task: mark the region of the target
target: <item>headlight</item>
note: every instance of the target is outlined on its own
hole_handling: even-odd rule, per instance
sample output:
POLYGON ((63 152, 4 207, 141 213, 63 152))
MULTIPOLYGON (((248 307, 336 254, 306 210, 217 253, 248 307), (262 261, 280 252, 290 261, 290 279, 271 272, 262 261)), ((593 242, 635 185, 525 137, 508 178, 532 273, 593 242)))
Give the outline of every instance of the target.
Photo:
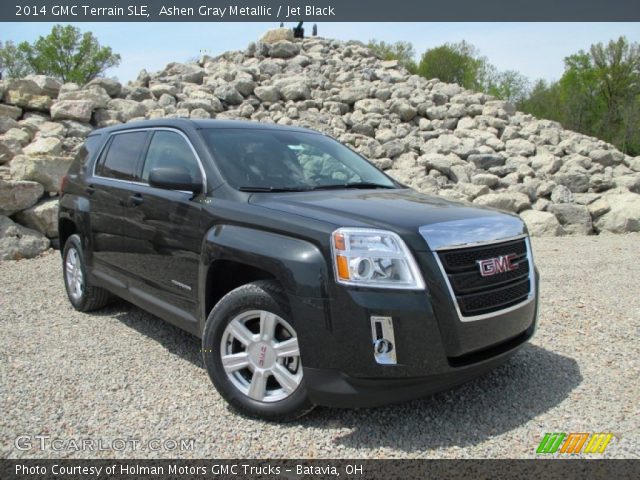
POLYGON ((339 284, 383 288, 420 290, 425 288, 424 282, 413 256, 401 238, 395 233, 384 230, 356 228, 340 228, 332 233, 332 250, 335 275, 339 284))

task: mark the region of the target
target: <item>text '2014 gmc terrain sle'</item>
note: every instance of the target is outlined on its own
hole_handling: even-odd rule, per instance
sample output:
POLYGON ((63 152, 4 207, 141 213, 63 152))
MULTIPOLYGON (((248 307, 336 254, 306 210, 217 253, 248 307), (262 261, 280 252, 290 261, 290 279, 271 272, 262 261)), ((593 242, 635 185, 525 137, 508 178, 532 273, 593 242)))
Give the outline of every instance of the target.
POLYGON ((536 320, 538 277, 526 228, 517 216, 426 196, 397 183, 352 150, 325 135, 305 129, 247 122, 166 119, 134 123, 93 131, 62 182, 59 223, 65 285, 71 304, 82 312, 105 306, 111 295, 119 296, 201 338, 203 359, 214 386, 231 405, 248 414, 282 421, 300 416, 316 405, 353 407, 378 405, 420 397, 459 384, 499 365, 533 335, 536 320))

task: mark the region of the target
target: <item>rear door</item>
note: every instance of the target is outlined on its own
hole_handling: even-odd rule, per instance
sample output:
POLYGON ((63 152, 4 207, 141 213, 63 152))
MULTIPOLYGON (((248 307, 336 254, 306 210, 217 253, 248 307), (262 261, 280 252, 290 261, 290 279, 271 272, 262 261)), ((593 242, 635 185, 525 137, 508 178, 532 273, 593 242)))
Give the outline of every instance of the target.
POLYGON ((125 206, 132 194, 131 186, 140 180, 139 172, 141 159, 151 132, 145 130, 114 132, 106 143, 97 161, 93 175, 89 179, 86 189, 90 204, 91 237, 94 262, 97 269, 106 270, 113 276, 123 277, 130 270, 131 246, 129 242, 131 227, 131 219, 126 215, 125 206))
POLYGON ((132 293, 145 296, 152 295, 146 300, 159 304, 163 308, 178 308, 184 312, 177 312, 182 318, 195 319, 198 271, 202 241, 204 234, 201 221, 203 195, 194 196, 191 192, 178 191, 155 188, 148 185, 149 173, 155 167, 184 167, 191 173, 193 179, 202 179, 203 175, 199 158, 187 137, 178 130, 163 128, 153 132, 140 169, 140 181, 132 187, 132 195, 125 207, 125 214, 130 226, 128 232, 131 255, 129 266, 132 276, 132 288, 141 290, 132 293))

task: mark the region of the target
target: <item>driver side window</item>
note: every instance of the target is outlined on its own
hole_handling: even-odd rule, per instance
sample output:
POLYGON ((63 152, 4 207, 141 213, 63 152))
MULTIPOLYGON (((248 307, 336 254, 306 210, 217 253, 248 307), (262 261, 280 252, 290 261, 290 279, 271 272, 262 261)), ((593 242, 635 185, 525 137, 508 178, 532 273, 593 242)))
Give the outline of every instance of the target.
POLYGON ((190 146, 184 138, 176 132, 160 130, 154 133, 149 146, 147 153, 142 175, 142 180, 148 184, 150 172, 155 168, 178 168, 187 170, 193 180, 198 179, 199 169, 198 163, 190 146))

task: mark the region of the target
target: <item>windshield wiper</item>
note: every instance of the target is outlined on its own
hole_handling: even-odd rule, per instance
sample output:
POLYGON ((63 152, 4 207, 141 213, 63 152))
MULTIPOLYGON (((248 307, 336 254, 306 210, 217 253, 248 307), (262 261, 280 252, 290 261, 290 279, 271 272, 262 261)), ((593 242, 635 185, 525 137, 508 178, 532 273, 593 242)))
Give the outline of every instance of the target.
POLYGON ((312 190, 321 190, 344 189, 374 189, 378 188, 385 189, 393 189, 397 187, 393 186, 374 183, 364 182, 354 182, 352 183, 335 184, 323 185, 317 186, 312 188, 312 190))
POLYGON ((298 192, 309 191, 312 189, 308 187, 274 187, 270 186, 268 187, 254 186, 242 186, 237 189, 244 192, 298 192))

